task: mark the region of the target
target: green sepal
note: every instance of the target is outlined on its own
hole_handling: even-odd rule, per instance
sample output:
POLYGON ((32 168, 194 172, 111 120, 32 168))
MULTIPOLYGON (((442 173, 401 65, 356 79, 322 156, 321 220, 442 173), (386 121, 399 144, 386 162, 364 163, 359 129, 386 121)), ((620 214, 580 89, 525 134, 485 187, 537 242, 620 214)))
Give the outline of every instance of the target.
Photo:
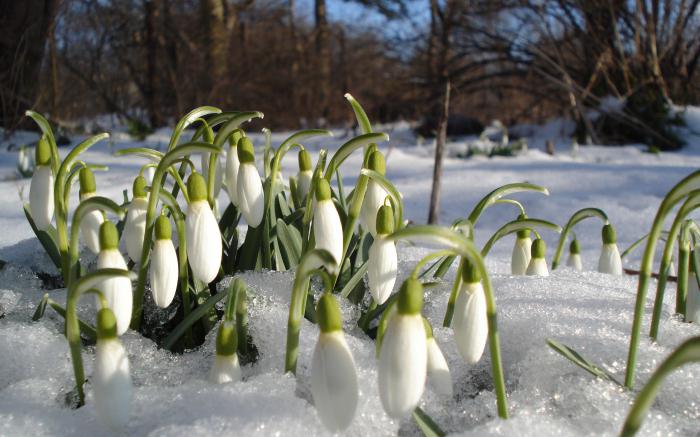
POLYGON ((96 192, 96 187, 95 178, 93 173, 88 167, 84 167, 80 169, 79 174, 80 194, 83 195, 96 192))
MULTIPOLYGON (((517 231, 517 238, 519 239, 523 239, 530 238, 531 234, 531 230, 529 229, 525 229, 517 231)), ((523 220, 528 218, 529 217, 525 214, 521 214, 518 216, 518 220, 523 220)))
POLYGON ((316 197, 317 201, 329 200, 331 197, 331 191, 330 186, 327 180, 321 177, 317 182, 315 192, 316 197))
POLYGON ((236 353, 238 345, 238 340, 234 322, 228 321, 223 321, 220 325, 217 333, 216 344, 216 354, 220 356, 230 356, 236 353))
POLYGON ((106 250, 117 249, 119 244, 119 235, 116 227, 110 220, 105 220, 100 227, 99 234, 100 250, 106 250))
POLYGON ((321 332, 326 333, 342 330, 342 318, 339 306, 336 300, 331 293, 324 293, 320 298, 317 304, 316 313, 321 332))
POLYGON ((43 134, 38 142, 35 151, 35 161, 36 165, 43 165, 45 166, 50 165, 51 157, 51 148, 46 138, 43 134))
POLYGON ((301 149, 298 154, 298 158, 299 168, 300 171, 308 171, 312 170, 312 162, 310 154, 307 150, 301 149))
POLYGON ((134 198, 146 198, 147 194, 146 189, 147 184, 145 178, 142 176, 137 176, 134 181, 133 186, 133 194, 134 198))
POLYGON ((580 254, 580 247, 579 243, 577 239, 573 239, 569 247, 569 250, 571 254, 580 254))
POLYGON ((408 315, 415 315, 420 314, 423 304, 423 287, 420 281, 414 278, 409 278, 405 280, 400 289, 398 295, 398 304, 397 308, 399 314, 408 315))
POLYGON ((254 163, 255 159, 253 143, 249 138, 245 137, 241 137, 238 142, 237 151, 238 157, 241 164, 246 163, 254 163))
POLYGON ((433 338, 433 332, 432 327, 429 322, 425 317, 423 317, 424 329, 426 334, 426 338, 428 339, 433 338))
POLYGON ((368 168, 379 173, 384 176, 386 173, 386 164, 384 155, 378 150, 373 151, 368 158, 368 168))
POLYGON ((208 198, 207 193, 207 185, 202 175, 198 173, 192 173, 188 179, 187 184, 188 194, 190 202, 205 200, 208 198))
POLYGON ((461 273, 464 283, 469 284, 477 283, 481 282, 481 275, 479 271, 472 262, 471 263, 468 259, 464 259, 463 262, 464 267, 461 273))
POLYGON ((170 240, 172 232, 170 221, 168 217, 164 215, 160 215, 156 220, 155 226, 155 230, 156 240, 170 240))
POLYGON ((110 308, 102 308, 97 313, 96 319, 97 323, 96 325, 97 339, 100 340, 104 340, 117 338, 117 329, 116 318, 113 312, 110 308))
POLYGON ((391 206, 387 205, 382 205, 379 209, 377 213, 376 222, 376 226, 377 234, 386 235, 393 233, 395 228, 394 223, 394 215, 391 206))
POLYGON ((532 258, 538 258, 542 259, 545 258, 546 250, 546 244, 543 239, 538 238, 533 241, 531 248, 531 254, 532 258))
POLYGON ((237 147, 240 140, 240 139, 244 137, 244 133, 241 129, 237 129, 233 131, 229 137, 229 146, 232 147, 237 147))
POLYGON ((616 236, 616 232, 614 228, 611 224, 605 224, 602 229, 602 236, 603 244, 615 244, 617 240, 616 236))

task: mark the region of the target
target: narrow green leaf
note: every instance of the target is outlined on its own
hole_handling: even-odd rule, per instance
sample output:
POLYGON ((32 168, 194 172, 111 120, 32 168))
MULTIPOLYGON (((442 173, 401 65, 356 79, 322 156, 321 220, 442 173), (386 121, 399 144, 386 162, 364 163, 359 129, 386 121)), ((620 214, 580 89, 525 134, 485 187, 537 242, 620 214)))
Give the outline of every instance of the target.
POLYGON ((368 262, 364 262, 355 272, 352 276, 344 286, 340 292, 341 296, 347 298, 348 296, 362 280, 368 268, 368 262))
POLYGON ((616 380, 614 376, 585 358, 571 348, 552 339, 547 339, 546 341, 549 346, 555 351, 594 376, 614 383, 622 387, 624 385, 616 380))
POLYGON ((180 137, 185 129, 196 120, 201 117, 211 114, 218 114, 222 112, 219 108, 208 106, 203 106, 194 109, 180 119, 173 131, 167 150, 170 151, 177 146, 180 137))
POLYGON ((360 104, 354 98, 350 93, 346 93, 344 96, 351 106, 354 112, 359 125, 361 130, 363 134, 371 133, 372 131, 371 125, 368 117, 366 113, 360 104))
POLYGON ((292 268, 298 265, 301 255, 302 243, 301 236, 295 228, 289 226, 281 219, 277 219, 277 236, 287 256, 290 263, 289 267, 292 268), (295 231, 297 235, 294 235, 295 231))
POLYGON ((34 233, 49 257, 58 270, 61 271, 61 258, 58 247, 57 240, 57 231, 51 224, 46 231, 39 230, 36 226, 29 210, 29 204, 24 204, 23 208, 26 217, 34 233))
POLYGON ((433 419, 419 407, 416 407, 412 414, 414 420, 424 435, 426 437, 442 437, 446 435, 445 433, 433 419))
POLYGON ((209 312, 214 306, 215 304, 229 295, 228 293, 217 293, 202 303, 177 325, 173 330, 163 341, 162 347, 166 349, 171 350, 175 344, 184 333, 190 327, 201 318, 207 316, 209 312))
POLYGON ((330 182, 333 174, 350 155, 357 149, 369 144, 389 141, 389 135, 382 133, 370 133, 368 134, 364 134, 351 139, 339 147, 329 162, 323 177, 324 177, 330 182))

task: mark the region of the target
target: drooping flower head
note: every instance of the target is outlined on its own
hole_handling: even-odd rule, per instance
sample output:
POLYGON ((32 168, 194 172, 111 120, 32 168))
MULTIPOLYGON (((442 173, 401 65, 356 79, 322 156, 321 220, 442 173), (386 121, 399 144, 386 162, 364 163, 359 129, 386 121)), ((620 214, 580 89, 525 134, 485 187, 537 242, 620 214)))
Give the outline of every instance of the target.
POLYGON ((147 210, 148 210, 148 200, 146 188, 146 181, 144 177, 140 176, 135 178, 133 185, 133 198, 129 206, 123 233, 126 245, 128 256, 135 262, 139 262, 141 257, 141 252, 145 235, 147 210))
POLYGON ((569 257, 567 261, 567 266, 571 267, 578 271, 583 271, 582 261, 580 253, 580 248, 578 240, 575 237, 571 242, 569 249, 569 257))
POLYGON ((253 144, 247 137, 242 137, 238 143, 237 152, 240 163, 236 189, 239 209, 249 227, 257 228, 261 223, 264 213, 264 196, 262 182, 257 168, 255 165, 255 158, 253 144))
MULTIPOLYGON (((379 208, 383 205, 388 194, 384 188, 371 178, 367 183, 367 188, 361 209, 360 218, 361 223, 374 237, 377 233, 376 224, 376 219, 379 208)), ((371 170, 375 171, 384 176, 386 172, 386 164, 384 156, 380 151, 376 150, 369 155, 367 166, 371 170)))
POLYGON ((36 155, 35 160, 36 164, 30 185, 29 201, 32 218, 36 226, 40 230, 46 230, 50 227, 54 211, 54 177, 51 166, 51 152, 50 147, 46 139, 42 136, 37 145, 35 151, 36 155))
POLYGON ((216 344, 216 352, 214 362, 209 374, 209 382, 216 384, 221 384, 231 382, 238 382, 241 378, 241 372, 237 354, 238 340, 234 322, 230 320, 223 320, 220 325, 217 333, 216 344))
MULTIPOLYGON (((518 231, 517 232, 517 236, 511 258, 511 273, 514 275, 525 275, 531 258, 531 249, 532 241, 530 236, 531 232, 529 229, 523 229, 518 231)), ((520 214, 518 218, 520 220, 526 219, 528 217, 524 214, 520 214)))
MULTIPOLYGON (((131 280, 127 277, 112 277, 102 281, 98 288, 102 293, 107 302, 108 306, 112 311, 116 317, 117 329, 117 334, 121 335, 128 329, 131 319, 132 314, 133 296, 131 280)), ((123 257, 118 249, 119 241, 118 233, 115 225, 110 221, 106 220, 100 227, 99 234, 100 249, 97 260, 97 269, 110 268, 128 270, 123 257)))
POLYGON ((226 179, 226 187, 231 203, 238 207, 237 186, 237 181, 240 164, 238 157, 237 148, 238 142, 242 136, 241 130, 235 130, 229 138, 229 148, 226 157, 226 165, 225 169, 226 179))
POLYGON ((384 303, 390 295, 393 290, 396 279, 398 268, 396 245, 393 241, 388 240, 386 237, 394 231, 394 218, 391 206, 385 205, 380 207, 376 217, 376 227, 377 233, 369 252, 368 277, 368 283, 370 291, 376 303, 380 305, 384 303))
POLYGON ((454 336, 458 350, 465 361, 470 364, 477 363, 483 354, 488 336, 488 324, 486 300, 479 270, 469 261, 465 259, 462 273, 462 282, 455 305, 455 310, 453 322, 454 336))
POLYGON ((343 231, 341 222, 336 208, 331 198, 331 192, 329 182, 324 178, 319 178, 315 191, 316 203, 314 208, 313 225, 316 248, 326 250, 333 256, 337 266, 341 265, 343 250, 343 231))
POLYGON ((164 308, 168 307, 172 301, 176 291, 178 280, 178 261, 176 253, 171 237, 171 226, 169 218, 161 214, 157 219, 155 225, 155 234, 156 240, 153 246, 152 253, 152 259, 150 265, 150 278, 152 295, 155 302, 159 307, 164 308))
POLYGON ((546 245, 543 239, 538 238, 533 241, 531 249, 531 259, 526 272, 527 275, 536 276, 548 276, 549 274, 545 258, 546 252, 546 245))
POLYGON ((602 237, 603 243, 598 265, 598 272, 616 275, 622 275, 622 263, 620 254, 616 242, 616 233, 614 227, 610 224, 605 224, 602 229, 602 237))
POLYGON ((301 149, 298 154, 298 160, 299 170, 297 178, 297 193, 299 199, 302 203, 309 193, 313 174, 312 162, 310 154, 307 150, 301 149))
POLYGON ((453 392, 451 376, 449 368, 442 352, 433 335, 433 330, 426 318, 423 318, 427 342, 427 372, 429 381, 437 392, 445 396, 452 396, 453 392))
POLYGON ((195 278, 205 283, 211 282, 217 275, 221 264, 222 252, 222 242, 218 223, 207 200, 207 192, 205 180, 199 173, 193 173, 187 181, 187 185, 190 203, 188 207, 185 226, 186 240, 186 249, 189 263, 195 278))

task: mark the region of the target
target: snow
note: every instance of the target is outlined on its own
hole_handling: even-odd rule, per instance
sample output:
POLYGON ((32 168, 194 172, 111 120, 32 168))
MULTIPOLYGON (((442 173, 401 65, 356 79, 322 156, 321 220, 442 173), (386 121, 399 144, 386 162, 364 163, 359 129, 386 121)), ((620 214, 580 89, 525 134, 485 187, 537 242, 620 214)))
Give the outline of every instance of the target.
MULTIPOLYGON (((511 420, 498 420, 488 349, 479 363, 469 367, 460 359, 450 329, 440 327, 454 274, 427 290, 424 313, 434 326, 434 334, 451 368, 455 397, 444 399, 427 384, 421 407, 446 431, 460 435, 540 436, 545 435, 617 435, 635 396, 612 383, 595 379, 546 347, 547 337, 565 343, 622 380, 633 313, 636 277, 620 277, 560 268, 547 278, 512 277, 508 274, 512 237, 496 244, 487 259, 496 293, 503 361, 511 420)), ((130 331, 121 338, 130 358, 134 386, 131 420, 125 434, 166 436, 226 434, 257 435, 326 435, 311 402, 309 371, 318 329, 306 320, 302 322, 297 379, 283 373, 287 315, 293 272, 250 272, 240 275, 250 287, 249 330, 259 352, 259 361, 243 367, 243 382, 215 387, 205 380, 214 357, 214 329, 203 346, 180 355, 157 349, 153 342, 130 331)), ((688 108, 685 120, 696 120, 685 136, 690 146, 678 153, 646 154, 643 146, 617 147, 583 146, 572 156, 566 123, 560 120, 541 126, 520 127, 519 134, 526 133, 530 150, 515 157, 445 159, 440 221, 444 225, 466 215, 482 196, 505 183, 527 181, 547 186, 552 195, 525 193, 510 196, 523 201, 529 216, 564 224, 575 210, 592 206, 604 209, 616 227, 621 251, 647 231, 662 197, 677 181, 700 166, 700 109, 688 108), (543 152, 545 140, 553 139, 558 151, 553 157, 543 152)), ((64 290, 45 290, 35 272, 54 271, 22 214, 20 197, 27 198, 29 180, 16 180, 17 151, 6 152, 7 142, 0 147, 0 259, 8 262, 0 273, 0 371, 0 435, 104 435, 108 433, 95 417, 90 380, 94 358, 94 346, 85 347, 87 406, 77 410, 68 409, 65 398, 74 385, 68 347, 62 335, 62 319, 49 309, 39 322, 30 321, 36 304, 47 291, 56 302, 65 302, 64 290)), ((357 415, 347 435, 421 435, 409 417, 397 422, 386 417, 379 401, 374 343, 355 325, 360 311, 340 298, 347 340, 357 364, 361 391, 357 415)), ((406 218, 419 224, 426 220, 432 172, 432 147, 418 144, 407 123, 377 127, 391 133, 392 141, 387 160, 387 174, 404 196, 406 218)), ((700 413, 700 365, 689 365, 670 375, 642 428, 640 435, 697 436, 700 413)), ((98 193, 119 201, 145 159, 110 155, 115 149, 138 146, 166 148, 169 130, 161 129, 139 144, 120 131, 82 156, 86 162, 109 164, 110 171, 96 173, 98 193)), ((638 361, 637 389, 679 342, 700 334, 699 325, 682 323, 672 315, 674 284, 668 286, 658 344, 641 339, 638 361)), ((600 249, 600 223, 591 218, 576 227, 585 269, 595 269, 600 249)), ((497 205, 486 211, 476 226, 476 243, 481 246, 498 227, 516 217, 519 211, 508 205, 497 205)), ((427 249, 402 243, 399 247, 399 278, 396 289, 427 249)), ((334 149, 349 138, 346 131, 337 130, 334 137, 304 142, 314 155, 321 147, 334 149)), ((354 184, 361 160, 357 153, 342 166, 346 188, 354 184)), ((294 153, 283 161, 283 175, 296 174, 296 157, 294 153)), ((19 145, 37 140, 32 133, 20 133, 9 140, 19 145)), ((550 261, 556 245, 556 234, 544 231, 550 261)), ((88 320, 92 317, 91 299, 83 300, 79 313, 88 320)), ((638 266, 641 248, 624 261, 629 268, 638 266)), ((653 296, 648 297, 643 332, 647 332, 653 296)), ((461 147, 466 140, 458 137, 447 144, 451 148, 461 147)), ((273 134, 273 144, 279 144, 289 133, 273 134)), ((252 134, 256 145, 262 145, 262 134, 252 134)), ((220 205, 229 201, 222 191, 220 205)), ((78 203, 74 192, 71 207, 78 203)))

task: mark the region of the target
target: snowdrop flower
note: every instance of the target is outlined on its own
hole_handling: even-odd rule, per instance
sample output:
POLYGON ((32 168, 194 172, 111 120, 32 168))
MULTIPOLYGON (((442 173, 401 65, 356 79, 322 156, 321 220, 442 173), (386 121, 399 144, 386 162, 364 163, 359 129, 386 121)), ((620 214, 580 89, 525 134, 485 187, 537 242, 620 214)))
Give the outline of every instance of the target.
POLYGON ((620 254, 616 242, 616 232, 612 225, 607 224, 603 226, 602 233, 603 245, 602 247, 598 265, 598 272, 605 273, 616 275, 622 275, 622 263, 620 254))
POLYGON ((216 344, 216 352, 214 362, 209 374, 209 381, 214 384, 220 384, 232 382, 236 382, 241 380, 241 371, 236 350, 238 341, 234 322, 230 320, 223 320, 220 325, 217 333, 216 344))
POLYGON ((95 353, 96 357, 93 378, 95 406, 98 417, 106 425, 115 431, 127 425, 129 417, 129 413, 132 390, 132 384, 129 371, 129 362, 127 353, 117 337, 117 321, 113 312, 108 308, 103 308, 97 314, 97 339, 95 353))
POLYGON ((376 224, 377 234, 369 251, 368 278, 368 285, 375 302, 379 305, 383 304, 387 299, 393 290, 397 274, 397 254, 395 242, 387 240, 387 236, 394 231, 394 220, 392 208, 386 205, 380 207, 376 217, 376 224))
MULTIPOLYGON (((217 154, 217 159, 215 160, 214 181, 214 190, 213 194, 215 199, 217 198, 222 188, 224 175, 220 160, 219 160, 217 154)), ((201 158, 201 163, 202 173, 207 179, 209 175, 209 165, 210 153, 202 153, 201 158)))
POLYGON ((538 238, 533 241, 531 249, 531 258, 527 268, 526 274, 532 276, 549 276, 548 268, 545 260, 546 246, 544 240, 538 238))
POLYGON ((171 227, 169 219, 162 215, 157 218, 155 225, 155 232, 156 240, 153 246, 152 253, 152 259, 150 265, 150 279, 152 295, 155 302, 159 307, 164 308, 168 307, 172 301, 176 291, 178 280, 178 261, 176 253, 171 237, 171 227))
MULTIPOLYGON (((100 252, 100 239, 99 241, 100 228, 104 220, 104 216, 102 212, 98 210, 93 210, 83 217, 80 223, 80 232, 84 243, 92 253, 97 254, 100 252)), ((80 200, 83 201, 95 195, 96 187, 94 175, 90 169, 86 168, 82 168, 79 173, 80 193, 80 200)))
POLYGON ((139 262, 141 258, 141 254, 146 226, 146 218, 148 206, 148 201, 146 189, 146 181, 144 177, 139 176, 134 180, 133 187, 133 198, 129 206, 123 232, 128 256, 135 262, 139 262))
POLYGON ((187 185, 190 203, 188 207, 185 226, 186 242, 186 249, 188 260, 195 278, 205 283, 211 282, 217 275, 221 264, 222 250, 221 236, 218 223, 207 200, 207 190, 205 181, 201 174, 195 172, 188 178, 187 185))
POLYGON ((236 184, 238 205, 241 213, 249 226, 255 228, 261 224, 264 213, 264 196, 262 184, 258 170, 255 165, 253 144, 248 138, 244 137, 239 140, 237 149, 238 157, 240 162, 239 171, 236 184))
POLYGON ((148 186, 152 185, 153 179, 155 175, 156 167, 154 166, 147 166, 144 172, 144 177, 148 186))
MULTIPOLYGON (((531 256, 531 249, 532 241, 530 237, 530 230, 528 229, 517 231, 517 236, 511 258, 511 273, 514 275, 525 275, 531 256)), ((519 220, 527 218, 527 215, 521 214, 518 218, 519 220)))
MULTIPOLYGON (((117 335, 122 335, 128 328, 131 320, 133 299, 132 287, 131 280, 126 277, 115 277, 103 280, 98 288, 102 293, 107 302, 109 307, 116 317, 117 335)), ((125 261, 118 249, 118 233, 114 224, 109 221, 104 221, 100 227, 99 235, 100 249, 97 260, 97 269, 110 268, 128 270, 125 261)))
POLYGON ((571 243, 569 249, 569 256, 567 262, 567 266, 571 267, 578 272, 583 270, 579 244, 578 240, 574 238, 571 243))
POLYGON ((311 373, 311 390, 315 406, 322 423, 330 432, 339 432, 345 430, 350 424, 354 418, 358 400, 358 385, 357 374, 354 359, 343 335, 341 315, 338 305, 332 294, 324 293, 319 300, 317 307, 317 312, 320 330, 319 338, 313 353, 311 373))
POLYGON ((384 409, 389 416, 396 419, 401 418, 415 409, 423 393, 426 378, 427 366, 427 341, 421 313, 423 302, 423 286, 416 278, 409 278, 403 284, 399 292, 396 314, 392 315, 389 321, 381 344, 378 373, 378 384, 381 401, 384 409))
POLYGON ((460 288, 456 302, 453 323, 454 337, 458 350, 466 363, 473 364, 477 363, 482 357, 488 336, 488 325, 486 299, 479 272, 473 264, 465 260, 465 266, 461 273, 463 282, 460 288))
POLYGON ((229 148, 226 157, 225 177, 226 181, 226 187, 231 203, 238 207, 237 186, 237 181, 240 164, 237 149, 238 142, 242 136, 239 131, 235 131, 229 139, 229 148))
MULTIPOLYGON (((377 212, 384 203, 388 193, 375 181, 371 178, 368 183, 360 214, 360 223, 374 236, 377 234, 376 223, 377 212)), ((384 176, 386 172, 386 165, 384 156, 380 151, 376 150, 369 156, 368 163, 368 168, 377 172, 384 176)))
POLYGON ((343 245, 343 231, 341 222, 335 205, 331 199, 331 191, 328 181, 324 178, 320 178, 316 186, 316 203, 314 208, 313 225, 316 248, 326 250, 335 258, 336 266, 340 267, 342 259, 343 245))
POLYGON ((693 256, 691 256, 688 278, 687 294, 686 301, 686 316, 685 318, 687 322, 691 322, 700 323, 700 288, 697 281, 694 265, 693 256))
POLYGON ((304 202, 304 200, 309 193, 313 174, 311 156, 307 150, 303 149, 299 151, 298 157, 299 171, 297 177, 297 194, 300 202, 304 202))
POLYGON ((36 226, 40 230, 45 230, 50 226, 54 211, 54 179, 51 167, 51 154, 50 147, 47 141, 42 137, 38 143, 36 149, 36 164, 30 185, 29 201, 31 213, 36 226))
POLYGON ((445 396, 452 396, 453 390, 451 376, 447 363, 442 352, 434 338, 432 328, 427 320, 423 318, 426 336, 427 348, 427 373, 430 381, 436 392, 445 396))

